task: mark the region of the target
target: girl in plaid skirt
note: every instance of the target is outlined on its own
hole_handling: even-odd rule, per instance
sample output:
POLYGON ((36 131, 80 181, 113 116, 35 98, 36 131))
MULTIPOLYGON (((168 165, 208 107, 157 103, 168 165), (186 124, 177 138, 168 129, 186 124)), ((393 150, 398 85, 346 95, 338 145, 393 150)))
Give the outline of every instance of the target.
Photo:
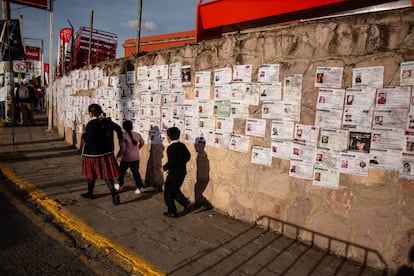
POLYGON ((114 187, 114 178, 118 177, 120 172, 118 164, 114 154, 114 141, 113 132, 117 132, 118 140, 122 141, 123 137, 121 127, 115 123, 110 118, 106 118, 105 114, 102 109, 98 104, 91 104, 88 108, 88 112, 91 119, 86 126, 85 132, 82 136, 83 145, 82 152, 82 160, 83 164, 82 169, 82 174, 87 176, 88 180, 88 192, 81 195, 83 196, 92 199, 94 198, 93 192, 96 179, 104 179, 112 195, 113 204, 118 205, 120 201, 119 195, 114 187))

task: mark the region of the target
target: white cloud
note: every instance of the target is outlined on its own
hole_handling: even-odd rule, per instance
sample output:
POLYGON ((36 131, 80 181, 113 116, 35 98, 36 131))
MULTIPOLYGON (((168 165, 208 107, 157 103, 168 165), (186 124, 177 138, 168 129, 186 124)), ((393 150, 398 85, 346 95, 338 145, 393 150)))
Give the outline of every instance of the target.
POLYGON ((141 27, 143 30, 152 31, 156 30, 159 27, 153 22, 144 22, 141 26, 141 27))
MULTIPOLYGON (((141 25, 141 29, 147 31, 153 31, 159 28, 158 27, 155 22, 150 22, 146 21, 148 22, 142 22, 141 25)), ((138 20, 131 20, 127 22, 122 24, 122 28, 123 27, 130 29, 136 29, 138 24, 138 20)))

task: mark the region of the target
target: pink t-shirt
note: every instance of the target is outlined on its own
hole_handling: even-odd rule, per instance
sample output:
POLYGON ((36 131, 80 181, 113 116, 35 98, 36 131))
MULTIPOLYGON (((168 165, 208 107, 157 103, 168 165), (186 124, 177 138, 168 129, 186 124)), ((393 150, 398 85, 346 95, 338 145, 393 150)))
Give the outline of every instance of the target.
POLYGON ((137 145, 134 145, 131 138, 127 132, 123 133, 124 140, 120 143, 120 150, 117 156, 118 157, 122 157, 122 161, 135 161, 140 159, 140 150, 144 145, 144 141, 142 137, 139 133, 132 131, 132 135, 134 139, 138 142, 137 145))

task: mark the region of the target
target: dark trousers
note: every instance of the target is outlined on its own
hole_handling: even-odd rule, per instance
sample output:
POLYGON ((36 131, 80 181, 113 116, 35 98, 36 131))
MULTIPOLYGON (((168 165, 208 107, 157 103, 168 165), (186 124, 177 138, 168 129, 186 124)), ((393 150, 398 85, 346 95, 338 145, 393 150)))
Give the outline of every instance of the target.
POLYGON ((130 168, 130 170, 133 176, 137 188, 143 188, 143 185, 141 177, 139 171, 139 160, 135 160, 137 161, 121 161, 120 164, 120 174, 118 178, 119 185, 121 186, 124 184, 124 180, 125 174, 128 168, 130 168))
POLYGON ((176 214, 177 213, 177 209, 174 201, 177 200, 178 203, 184 207, 188 206, 189 202, 189 201, 184 195, 181 191, 180 189, 184 181, 185 176, 179 177, 172 175, 168 175, 165 182, 164 189, 164 200, 166 205, 168 209, 168 213, 176 214))

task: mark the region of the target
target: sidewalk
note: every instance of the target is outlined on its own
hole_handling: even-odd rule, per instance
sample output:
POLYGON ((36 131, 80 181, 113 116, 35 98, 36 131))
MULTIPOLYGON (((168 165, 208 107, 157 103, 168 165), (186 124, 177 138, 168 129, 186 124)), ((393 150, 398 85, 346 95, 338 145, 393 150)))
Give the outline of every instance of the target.
POLYGON ((47 131, 47 126, 42 125, 31 127, 0 127, 0 158, 1 172, 16 185, 25 190, 48 212, 54 216, 54 221, 64 229, 83 239, 83 244, 78 245, 87 247, 91 255, 103 252, 110 258, 131 271, 132 275, 304 275, 385 275, 386 273, 332 255, 319 249, 285 237, 277 233, 227 217, 215 211, 194 210, 176 219, 162 216, 165 210, 162 193, 146 193, 135 196, 133 180, 129 178, 120 194, 121 204, 114 207, 108 190, 103 181, 97 181, 95 192, 98 198, 91 200, 79 196, 86 191, 86 179, 81 174, 81 159, 77 150, 67 143, 53 131, 47 131))

